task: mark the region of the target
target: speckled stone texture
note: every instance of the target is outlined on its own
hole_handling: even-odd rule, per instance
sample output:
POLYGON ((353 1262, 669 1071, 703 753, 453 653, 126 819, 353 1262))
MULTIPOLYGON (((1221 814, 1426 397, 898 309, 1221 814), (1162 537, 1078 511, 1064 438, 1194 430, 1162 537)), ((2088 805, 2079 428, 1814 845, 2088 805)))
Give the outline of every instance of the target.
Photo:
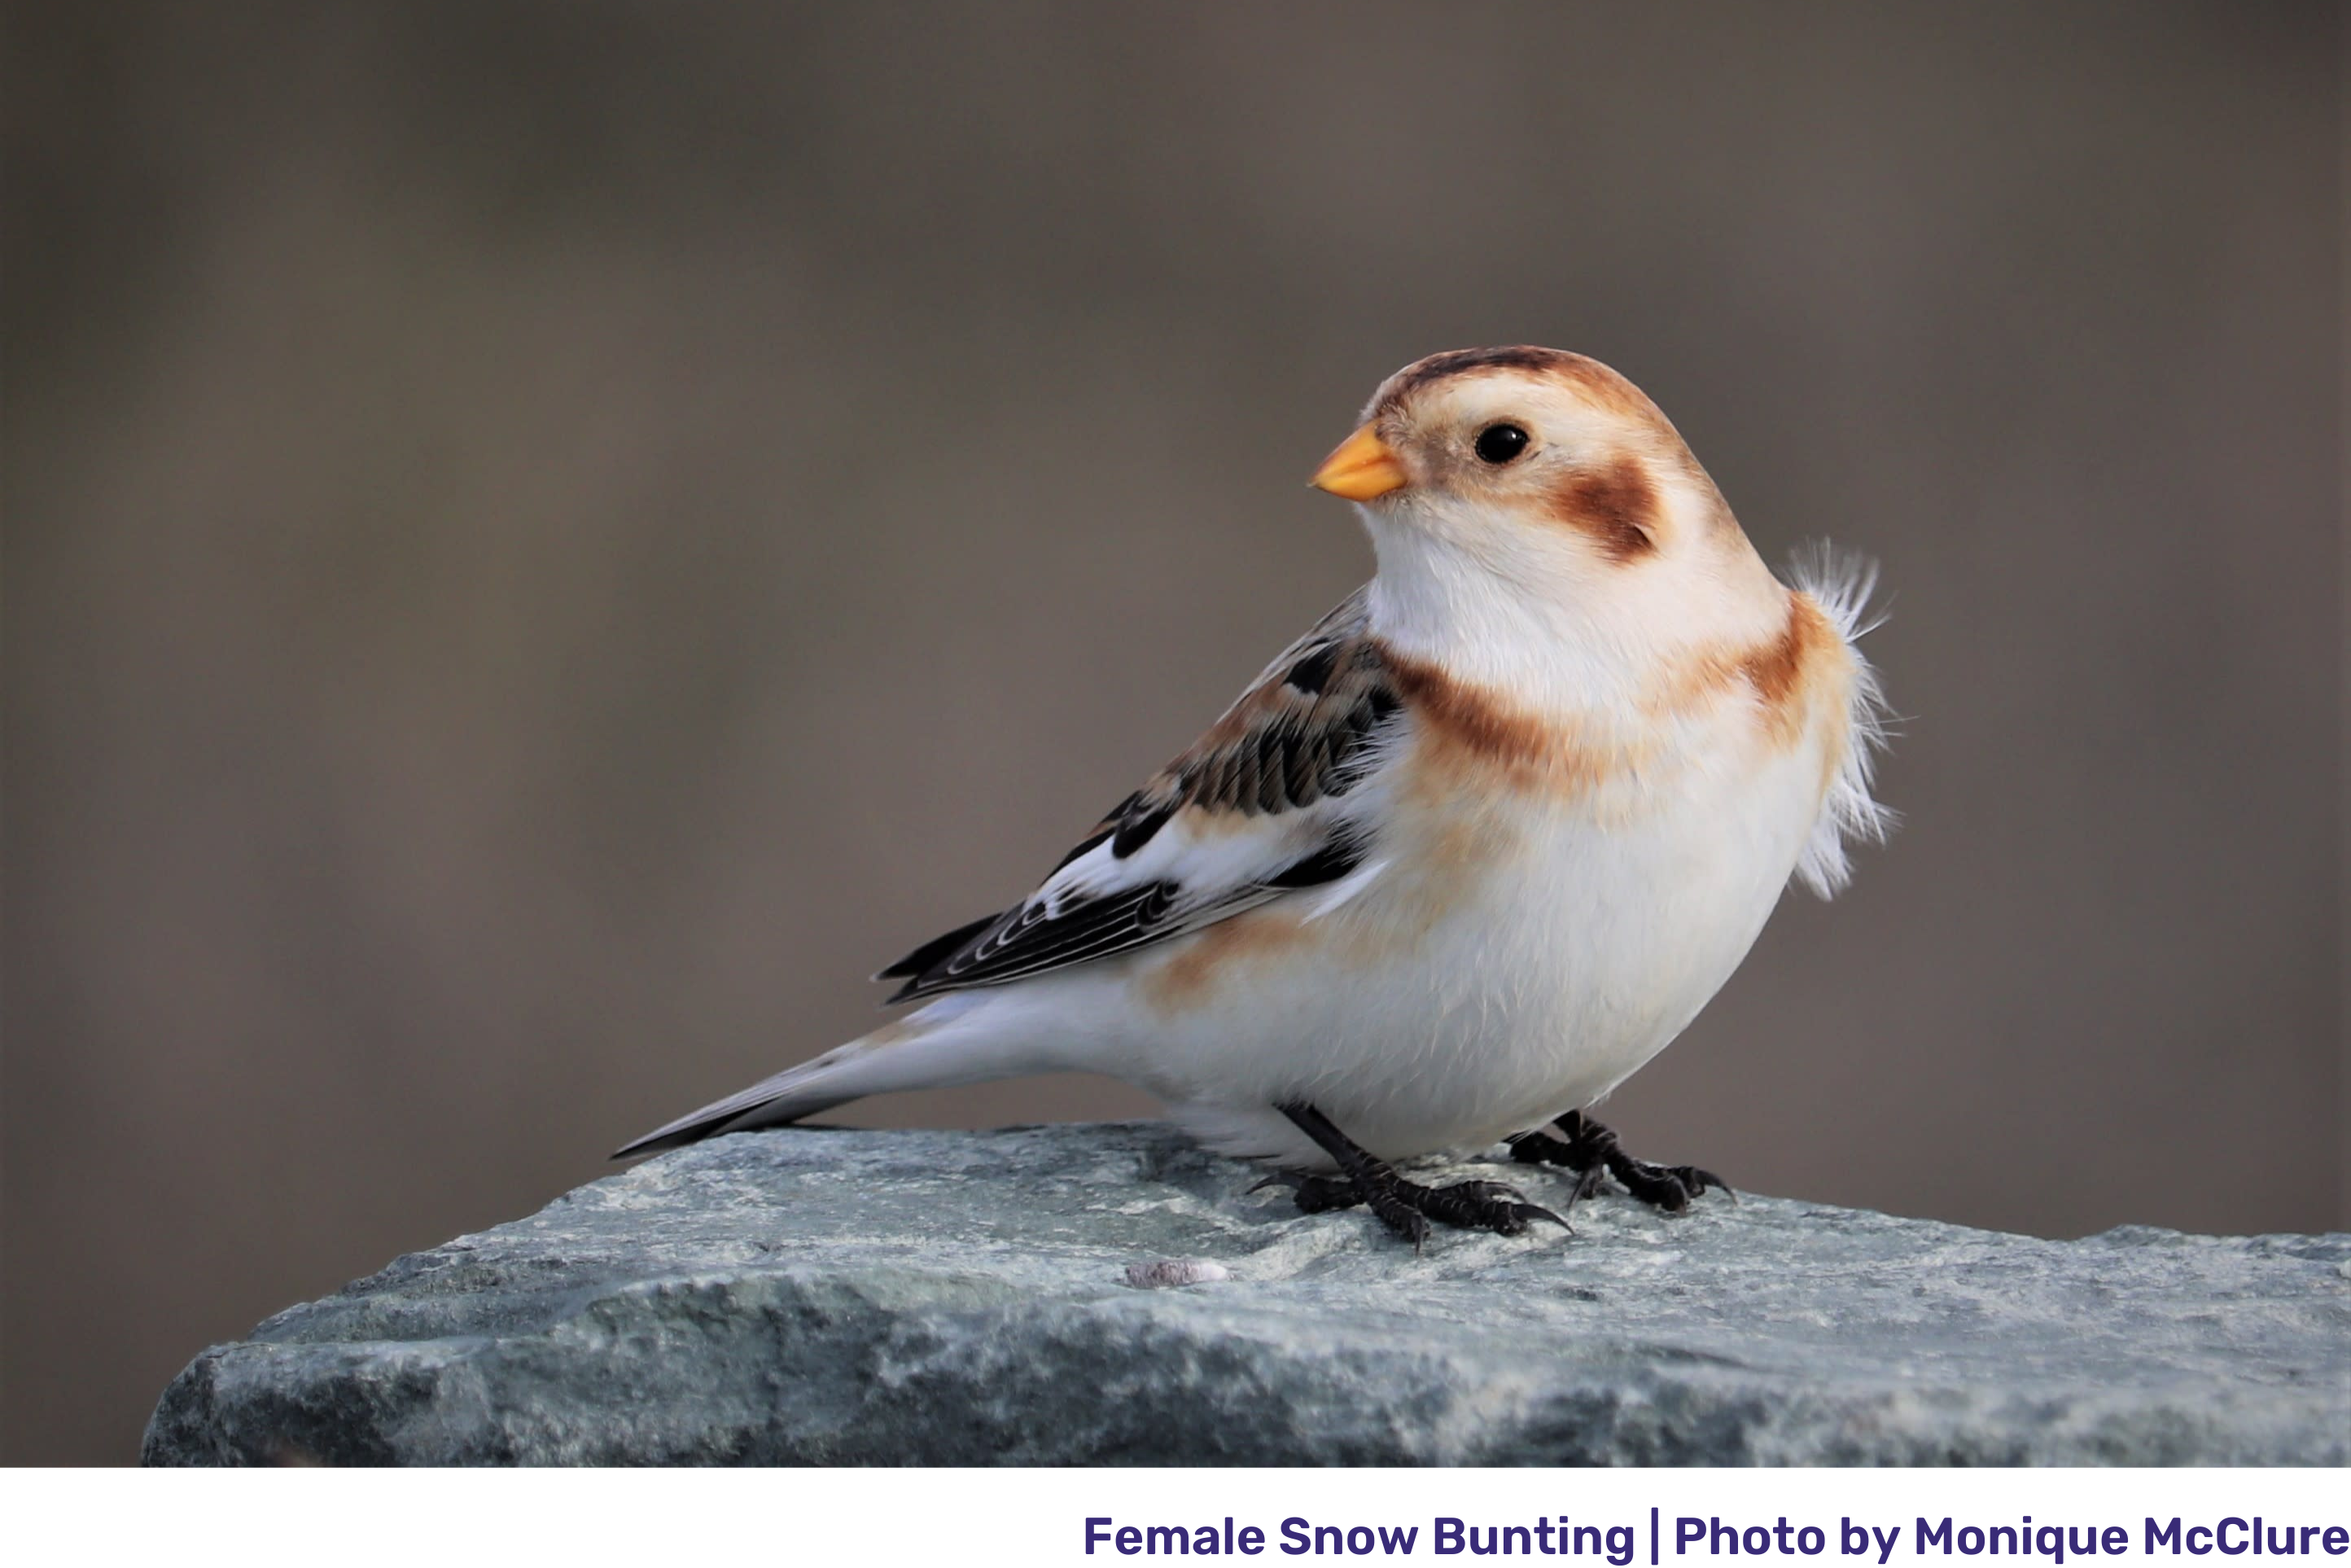
MULTIPOLYGON (((1578 1207, 1573 1238, 1547 1227, 1520 1239, 1440 1230, 1419 1258, 1360 1210, 1303 1218, 1252 1168, 1204 1155, 1156 1124, 1104 1124, 967 1134, 801 1129, 734 1136, 668 1155, 570 1193, 535 1216, 421 1253, 201 1355, 166 1390, 144 1441, 150 1463, 2290 1464, 2351 1462, 2351 1236, 2210 1238, 2135 1228, 2064 1244, 1755 1196, 1667 1218, 1616 1196, 1578 1207)), ((1561 1202, 1566 1179, 1531 1167, 1445 1166, 1518 1183, 1538 1202, 1561 1202)))

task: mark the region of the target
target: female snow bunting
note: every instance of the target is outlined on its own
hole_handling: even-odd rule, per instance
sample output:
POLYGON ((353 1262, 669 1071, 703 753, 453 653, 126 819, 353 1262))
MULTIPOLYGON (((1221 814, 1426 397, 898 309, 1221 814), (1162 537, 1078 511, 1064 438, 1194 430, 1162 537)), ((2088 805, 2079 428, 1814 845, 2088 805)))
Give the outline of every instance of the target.
POLYGON ((1362 1203, 1416 1244, 1434 1221, 1511 1233, 1553 1215, 1494 1182, 1430 1188, 1398 1176, 1389 1160, 1509 1139, 1519 1158, 1569 1166, 1583 1194, 1606 1176, 1668 1210, 1719 1182, 1705 1171, 1632 1160, 1584 1111, 1675 1039, 1741 962, 1792 874, 1825 897, 1847 879, 1846 844, 1884 830, 1868 782, 1882 716, 1875 675, 1855 647, 1869 578, 1817 560, 1783 585, 1765 566, 1672 424, 1629 381, 1592 360, 1555 350, 1520 347, 1438 353, 1391 376, 1312 483, 1357 505, 1376 554, 1376 576, 1279 656, 1205 735, 1107 815, 1023 902, 929 941, 883 972, 917 1009, 870 1034, 657 1130, 622 1154, 788 1123, 861 1096, 1055 1070, 1099 1071, 1145 1088, 1209 1146, 1295 1172, 1303 1209, 1362 1203))

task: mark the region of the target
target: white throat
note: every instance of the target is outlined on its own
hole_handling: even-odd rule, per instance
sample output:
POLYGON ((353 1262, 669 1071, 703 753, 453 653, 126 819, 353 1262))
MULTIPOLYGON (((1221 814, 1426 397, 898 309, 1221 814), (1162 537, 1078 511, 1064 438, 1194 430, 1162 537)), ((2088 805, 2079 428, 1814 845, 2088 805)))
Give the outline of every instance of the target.
POLYGON ((1572 603, 1527 593, 1462 549, 1408 524, 1380 517, 1364 508, 1378 566, 1366 601, 1371 629, 1394 649, 1483 687, 1562 698, 1573 706, 1591 701, 1606 688, 1599 650, 1587 645, 1604 640, 1599 627, 1572 603))
POLYGON ((1681 551, 1630 564, 1603 562, 1574 540, 1520 528, 1457 528, 1445 516, 1359 507, 1378 560, 1366 607, 1372 630, 1396 651, 1540 711, 1584 713, 1622 708, 1640 696, 1661 667, 1690 650, 1750 646, 1780 632, 1787 614, 1787 592, 1734 530, 1724 551, 1681 551))

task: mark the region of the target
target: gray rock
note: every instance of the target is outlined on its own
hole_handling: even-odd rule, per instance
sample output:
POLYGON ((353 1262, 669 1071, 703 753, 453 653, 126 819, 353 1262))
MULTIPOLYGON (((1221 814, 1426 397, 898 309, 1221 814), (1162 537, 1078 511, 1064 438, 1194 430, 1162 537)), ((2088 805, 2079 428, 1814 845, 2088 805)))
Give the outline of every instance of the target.
MULTIPOLYGON (((735 1136, 669 1155, 572 1192, 535 1216, 421 1253, 201 1355, 166 1390, 145 1438, 149 1463, 1319 1463, 2325 1464, 2351 1459, 2351 1236, 2209 1239, 2136 1227, 2064 1244, 1788 1200, 1710 1197, 1680 1219, 1604 1196, 1576 1210, 1577 1231, 1510 1239, 1440 1230, 1419 1258, 1359 1210, 1302 1218, 1249 1167, 1206 1155, 1158 1125, 1117 1124, 956 1134, 803 1129, 735 1136)), ((1504 1176, 1556 1204, 1565 1182, 1523 1166, 1504 1176)))

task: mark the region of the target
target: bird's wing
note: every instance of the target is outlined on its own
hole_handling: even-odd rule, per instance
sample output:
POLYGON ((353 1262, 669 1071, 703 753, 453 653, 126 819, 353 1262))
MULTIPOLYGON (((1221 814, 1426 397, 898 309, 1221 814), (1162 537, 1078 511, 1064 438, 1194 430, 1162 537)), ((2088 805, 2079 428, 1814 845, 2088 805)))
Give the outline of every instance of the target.
POLYGON ((1364 865, 1371 847, 1368 824, 1347 800, 1374 765, 1403 707, 1390 671, 1368 632, 1364 593, 1360 590, 1279 656, 1196 742, 1105 817, 1025 902, 924 944, 875 977, 904 980, 893 1002, 1016 980, 1165 941, 1298 889, 1336 882, 1364 865))

